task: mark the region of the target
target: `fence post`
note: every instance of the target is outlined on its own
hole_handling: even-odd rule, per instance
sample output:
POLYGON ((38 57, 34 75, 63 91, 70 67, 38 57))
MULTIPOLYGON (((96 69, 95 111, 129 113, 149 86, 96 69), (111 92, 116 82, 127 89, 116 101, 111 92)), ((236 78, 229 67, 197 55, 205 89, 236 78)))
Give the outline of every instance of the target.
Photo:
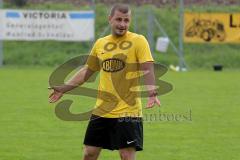
POLYGON ((179 53, 180 57, 179 61, 180 71, 182 71, 186 70, 186 66, 184 58, 183 42, 183 29, 184 25, 183 27, 184 23, 184 0, 180 0, 179 9, 179 22, 180 20, 179 27, 179 53))
MULTIPOLYGON (((0 68, 3 64, 3 43, 1 37, 0 40, 0 68)), ((3 0, 0 0, 0 9, 2 9, 3 5, 3 0)))

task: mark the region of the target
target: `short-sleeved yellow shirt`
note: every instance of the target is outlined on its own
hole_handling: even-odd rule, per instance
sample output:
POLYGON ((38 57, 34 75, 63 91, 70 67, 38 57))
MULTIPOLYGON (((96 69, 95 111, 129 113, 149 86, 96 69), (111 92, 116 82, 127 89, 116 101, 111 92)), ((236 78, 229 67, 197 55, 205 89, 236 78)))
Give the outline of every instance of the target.
POLYGON ((127 117, 129 116, 134 117, 142 117, 142 107, 139 90, 140 89, 139 82, 139 78, 140 72, 137 71, 140 63, 148 62, 153 60, 149 46, 147 41, 144 36, 134 33, 128 31, 124 36, 120 37, 116 37, 111 35, 98 39, 94 45, 91 52, 86 64, 91 70, 96 71, 100 71, 100 77, 98 89, 98 96, 95 109, 92 114, 98 115, 102 117, 112 118, 127 117))

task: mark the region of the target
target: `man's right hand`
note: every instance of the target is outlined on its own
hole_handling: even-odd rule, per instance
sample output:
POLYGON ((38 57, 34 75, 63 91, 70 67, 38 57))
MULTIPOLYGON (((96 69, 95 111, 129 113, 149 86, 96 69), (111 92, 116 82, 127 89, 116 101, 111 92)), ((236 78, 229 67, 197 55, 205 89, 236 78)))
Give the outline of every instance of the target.
POLYGON ((58 91, 54 88, 49 88, 54 90, 53 91, 50 95, 49 98, 49 103, 54 103, 60 99, 63 95, 63 93, 59 91, 58 91))
POLYGON ((53 91, 50 95, 49 98, 49 102, 52 103, 53 103, 59 100, 63 95, 65 93, 77 87, 82 84, 86 81, 87 81, 90 76, 95 72, 93 71, 86 66, 82 68, 81 67, 80 71, 79 71, 65 84, 57 86, 53 86, 49 87, 49 89, 53 89, 53 91))

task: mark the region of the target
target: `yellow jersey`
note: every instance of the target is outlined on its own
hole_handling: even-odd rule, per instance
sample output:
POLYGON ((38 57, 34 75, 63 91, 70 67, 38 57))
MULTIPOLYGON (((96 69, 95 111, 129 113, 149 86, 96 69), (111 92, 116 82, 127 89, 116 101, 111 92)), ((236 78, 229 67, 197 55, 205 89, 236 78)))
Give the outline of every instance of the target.
POLYGON ((139 89, 140 89, 139 82, 140 72, 137 71, 140 63, 148 62, 153 60, 148 42, 144 36, 134 33, 128 31, 124 36, 118 37, 111 35, 98 39, 95 43, 92 49, 88 59, 86 63, 89 69, 100 72, 99 79, 98 93, 96 105, 95 109, 93 112, 93 114, 103 117, 109 118, 132 117, 142 117, 142 107, 139 89))

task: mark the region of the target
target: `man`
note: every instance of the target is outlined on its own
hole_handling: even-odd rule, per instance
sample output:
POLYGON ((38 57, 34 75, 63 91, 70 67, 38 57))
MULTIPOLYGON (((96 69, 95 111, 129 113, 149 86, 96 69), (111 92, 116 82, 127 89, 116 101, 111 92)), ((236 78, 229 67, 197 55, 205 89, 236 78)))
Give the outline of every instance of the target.
POLYGON ((96 104, 96 110, 93 111, 86 133, 84 141, 84 160, 96 160, 100 153, 101 149, 119 150, 120 156, 122 160, 134 160, 136 152, 143 149, 143 139, 142 110, 141 101, 138 92, 133 90, 134 86, 138 88, 139 81, 138 81, 140 74, 137 72, 138 66, 140 71, 143 71, 144 77, 144 81, 148 91, 148 100, 146 108, 152 108, 155 104, 160 105, 160 101, 157 97, 157 93, 155 90, 155 80, 153 64, 153 58, 152 58, 148 43, 144 36, 133 33, 128 31, 131 20, 131 11, 128 5, 118 4, 112 7, 108 20, 112 31, 111 35, 98 39, 94 45, 85 66, 70 79, 65 86, 53 87, 54 91, 50 96, 49 100, 51 103, 59 100, 64 93, 86 82, 91 75, 96 71, 100 71, 100 77, 98 98, 96 104))

